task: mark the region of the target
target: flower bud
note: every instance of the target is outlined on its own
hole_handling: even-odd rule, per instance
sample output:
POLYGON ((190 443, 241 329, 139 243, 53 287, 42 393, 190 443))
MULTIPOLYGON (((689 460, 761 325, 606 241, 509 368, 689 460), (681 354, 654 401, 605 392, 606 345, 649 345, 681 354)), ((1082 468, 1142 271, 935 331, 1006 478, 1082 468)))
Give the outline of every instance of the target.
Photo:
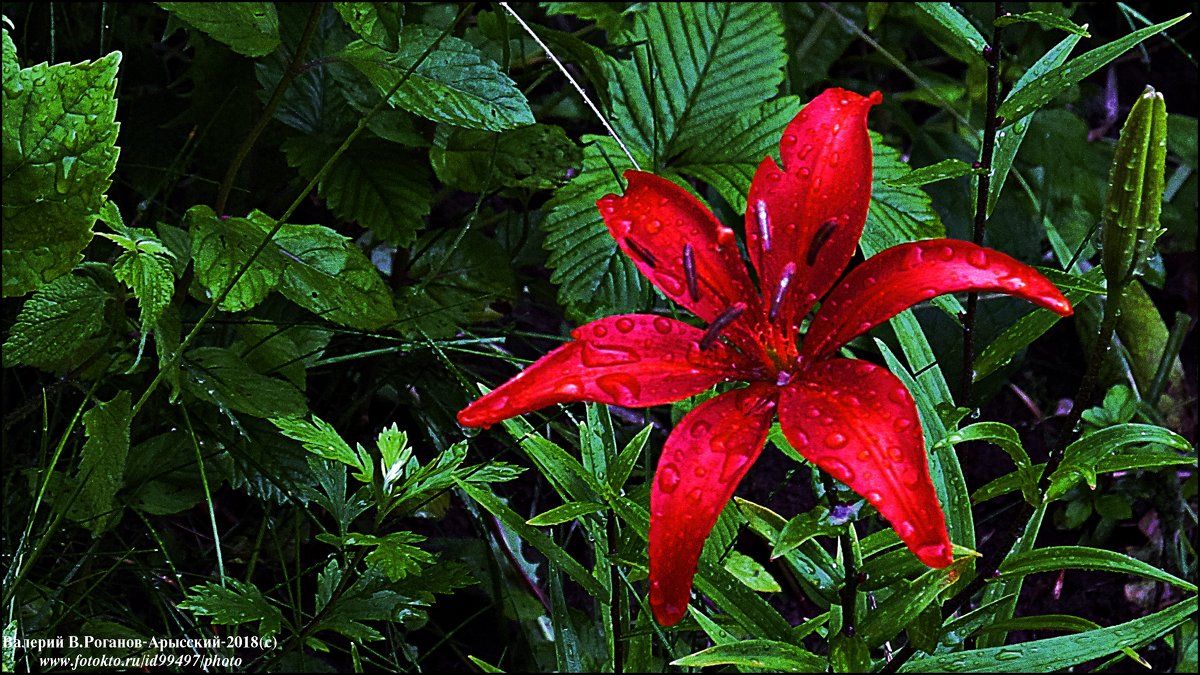
POLYGON ((1101 234, 1103 246, 1103 266, 1109 289, 1115 290, 1128 281, 1151 252, 1152 246, 1162 231, 1159 224, 1164 187, 1167 123, 1166 107, 1162 94, 1148 86, 1134 105, 1121 131, 1110 175, 1108 194, 1104 208, 1101 234))

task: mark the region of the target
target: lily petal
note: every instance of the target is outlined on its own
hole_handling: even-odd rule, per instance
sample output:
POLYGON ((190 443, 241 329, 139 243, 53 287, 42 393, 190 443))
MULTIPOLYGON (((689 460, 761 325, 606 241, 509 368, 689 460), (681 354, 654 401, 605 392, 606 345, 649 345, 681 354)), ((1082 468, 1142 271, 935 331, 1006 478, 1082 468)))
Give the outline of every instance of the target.
POLYGON ((667 296, 710 324, 724 316, 738 303, 744 303, 743 309, 725 330, 728 337, 748 354, 760 354, 757 325, 763 315, 758 298, 741 258, 734 231, 720 223, 711 211, 684 189, 669 180, 648 173, 630 170, 624 174, 628 184, 623 196, 607 195, 596 203, 613 237, 642 273, 667 296))
POLYGON ((746 388, 725 393, 701 404, 684 417, 668 438, 658 465, 651 493, 651 514, 649 531, 650 603, 657 621, 666 627, 677 623, 685 613, 700 552, 722 509, 747 471, 762 451, 776 408, 777 388, 763 384, 753 384, 746 388))
POLYGON ((825 300, 813 320, 803 345, 805 359, 816 359, 833 352, 854 338, 911 306, 940 294, 967 291, 996 291, 1020 297, 1064 316, 1072 314, 1073 310, 1069 302, 1051 282, 1033 268, 997 251, 959 240, 937 239, 902 244, 885 250, 858 265, 825 300))
POLYGON ((870 200, 873 156, 866 121, 869 109, 883 99, 877 91, 867 97, 842 89, 828 89, 808 103, 786 128, 780 144, 783 171, 767 156, 760 165, 749 190, 745 220, 748 252, 759 276, 764 303, 793 345, 798 323, 815 303, 833 284, 849 262, 862 233, 870 200))
POLYGON ((457 417, 461 426, 487 427, 499 421, 554 404, 587 401, 634 407, 650 406, 673 402, 703 391, 719 382, 755 376, 755 367, 738 352, 718 342, 703 350, 698 346, 706 331, 663 316, 631 314, 607 317, 582 326, 572 332, 573 341, 551 351, 516 376, 459 412, 457 417))
POLYGON ((902 541, 924 564, 940 568, 952 563, 952 553, 944 517, 930 477, 918 412, 911 395, 899 380, 886 369, 861 360, 833 359, 817 363, 803 372, 803 378, 783 388, 778 415, 786 438, 799 453, 867 499, 892 525, 902 541))

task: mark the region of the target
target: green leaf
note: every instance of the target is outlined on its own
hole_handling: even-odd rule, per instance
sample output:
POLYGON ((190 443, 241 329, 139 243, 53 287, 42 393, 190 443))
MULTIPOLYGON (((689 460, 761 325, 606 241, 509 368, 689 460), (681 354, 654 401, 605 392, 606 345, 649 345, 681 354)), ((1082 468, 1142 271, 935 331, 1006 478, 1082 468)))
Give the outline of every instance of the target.
POLYGON ((535 124, 498 133, 439 125, 430 153, 430 161, 439 180, 453 187, 470 192, 494 191, 506 187, 541 189, 554 188, 566 181, 569 171, 578 166, 581 160, 581 152, 560 127, 546 124, 535 124))
POLYGON ((1036 504, 1038 499, 1037 490, 1037 478, 1034 474, 1031 461, 1016 430, 1009 425, 998 422, 980 422, 950 433, 933 448, 935 452, 938 448, 971 441, 985 441, 996 445, 1005 451, 1013 461, 1022 477, 1021 487, 1025 500, 1031 504, 1036 504))
POLYGON ((326 459, 343 463, 363 473, 369 473, 371 467, 348 445, 331 425, 313 414, 311 421, 300 418, 277 418, 268 420, 285 436, 300 442, 307 451, 326 459))
POLYGON ((17 70, 16 52, 8 32, 4 29, 3 132, 3 297, 23 295, 67 273, 82 258, 81 253, 93 237, 92 227, 103 204, 118 157, 115 88, 121 54, 115 51, 98 60, 73 64, 37 65, 17 70))
POLYGON ((825 659, 801 648, 785 642, 762 639, 751 639, 727 644, 717 645, 672 661, 670 665, 689 667, 702 667, 722 665, 732 665, 778 672, 824 672, 827 666, 825 659))
POLYGON ((306 388, 306 370, 317 364, 333 336, 333 330, 320 325, 303 324, 281 325, 269 322, 254 322, 239 325, 237 329, 239 340, 234 346, 235 351, 257 372, 282 376, 303 392, 306 388))
POLYGON ((1026 642, 1014 645, 964 651, 934 656, 913 658, 901 668, 901 672, 965 672, 978 671, 1016 673, 1057 671, 1114 653, 1126 647, 1147 644, 1188 620, 1197 611, 1197 597, 1191 597, 1154 614, 1111 627, 1070 635, 1026 642))
MULTIPOLYGON (((1009 128, 996 133, 992 165, 993 173, 989 188, 987 215, 991 216, 1020 146, 1029 128, 1032 117, 1018 121, 1009 128)), ((1008 96, 1022 89, 1042 75, 1063 63, 1082 36, 1072 34, 1053 47, 1022 75, 1014 85, 1008 96)))
POLYGON ((264 596, 255 585, 227 576, 224 587, 212 581, 202 586, 194 587, 183 602, 179 603, 178 607, 192 612, 197 615, 211 617, 214 623, 226 625, 238 625, 259 621, 259 636, 268 637, 279 634, 282 621, 282 612, 264 596))
POLYGON ((368 566, 378 568, 393 582, 412 575, 418 575, 423 568, 434 564, 436 559, 433 554, 414 545, 426 541, 424 536, 409 531, 400 531, 381 536, 353 533, 349 533, 339 538, 341 546, 357 546, 374 547, 364 560, 368 566))
POLYGON ((112 266, 115 277, 131 289, 138 302, 143 330, 150 330, 158 321, 173 295, 175 279, 171 259, 162 252, 167 250, 149 230, 139 229, 129 230, 140 237, 135 247, 120 254, 112 266))
POLYGON ((1060 29, 1069 33, 1085 37, 1092 37, 1085 28, 1076 24, 1065 17, 1050 12, 1038 11, 1030 11, 1017 14, 1008 14, 995 18, 994 25, 998 27, 1004 27, 1021 23, 1037 23, 1052 28, 1060 29))
POLYGON ((1050 477, 1051 484, 1045 499, 1052 501, 1061 497, 1082 479, 1094 490, 1098 462, 1124 445, 1130 444, 1157 443, 1187 451, 1191 447, 1186 439, 1165 428, 1149 425, 1129 423, 1106 428, 1084 437, 1070 444, 1065 450, 1063 461, 1050 477))
POLYGON ((915 580, 905 584, 864 617, 858 628, 858 633, 870 647, 876 647, 891 639, 918 617, 925 608, 935 601, 941 592, 954 583, 974 558, 968 556, 960 558, 947 567, 940 569, 930 569, 915 580))
POLYGON ((616 459, 609 473, 609 487, 615 492, 619 493, 627 481, 644 449, 653 425, 647 425, 632 438, 616 459))
POLYGON ((130 443, 131 397, 128 391, 121 391, 109 402, 98 402, 81 417, 87 438, 83 446, 76 479, 82 487, 78 501, 72 505, 71 516, 97 535, 105 531, 119 520, 121 509, 114 498, 122 486, 130 443))
POLYGON ((475 47, 457 38, 446 36, 433 46, 442 33, 422 25, 408 25, 400 32, 400 47, 394 54, 362 41, 352 42, 341 55, 365 74, 382 94, 389 92, 406 73, 411 73, 389 100, 391 104, 435 121, 473 129, 499 131, 533 124, 535 120, 524 95, 511 79, 493 62, 483 57, 475 47), (418 58, 432 47, 429 55, 418 63, 418 58))
POLYGON ((416 247, 419 254, 411 263, 407 275, 416 282, 399 290, 396 304, 399 317, 395 325, 400 332, 416 339, 452 338, 465 325, 502 318, 501 314, 492 307, 494 303, 516 301, 518 284, 507 259, 497 259, 497 245, 494 240, 476 231, 458 232, 440 229, 421 236, 416 247))
MULTIPOLYGON (((186 211, 183 221, 191 234, 191 246, 197 283, 206 291, 207 299, 217 298, 266 237, 266 233, 246 217, 219 218, 211 208, 205 205, 197 205, 186 211)), ((267 245, 253 260, 250 266, 218 306, 224 311, 244 311, 257 305, 278 285, 283 261, 278 249, 267 245)))
POLYGON ((1000 567, 1001 576, 1022 576, 1035 573, 1071 569, 1101 570, 1144 577, 1173 585, 1191 594, 1197 591, 1196 585, 1130 556, 1118 552, 1079 546, 1054 546, 1019 553, 1006 558, 1000 567))
MULTIPOLYGON (((340 156, 318 183, 318 194, 327 201, 329 207, 339 218, 355 222, 374 231, 379 238, 394 245, 405 247, 412 245, 418 231, 425 227, 424 219, 429 215, 433 196, 428 167, 418 155, 394 144, 375 139, 357 141, 340 156)), ((289 165, 296 167, 304 178, 311 180, 338 146, 317 137, 293 137, 282 143, 289 165)))
POLYGON ((724 566, 727 571, 748 587, 757 592, 781 592, 782 588, 772 575, 764 568, 762 564, 752 558, 736 551, 731 551, 725 562, 724 566))
POLYGON ((863 673, 871 671, 870 649, 861 636, 847 636, 844 632, 839 632, 830 639, 830 666, 834 673, 863 673))
POLYGON ((302 414, 308 408, 304 395, 289 382, 261 374, 253 370, 239 357, 228 349, 216 347, 200 347, 189 350, 183 358, 184 387, 199 399, 211 402, 228 415, 231 409, 262 418, 285 417, 302 414))
POLYGON ((793 550, 815 537, 836 534, 843 529, 830 523, 828 511, 821 506, 814 510, 799 514, 789 520, 779 533, 769 557, 773 560, 793 550))
POLYGON ((904 184, 906 179, 913 171, 901 158, 899 151, 885 144, 882 137, 872 131, 873 169, 872 199, 860 246, 867 257, 898 244, 922 239, 945 237, 945 228, 932 205, 932 199, 918 186, 904 184))
POLYGON ((404 3, 344 2, 334 2, 334 6, 338 13, 357 35, 370 44, 386 50, 394 50, 397 45, 396 35, 400 27, 404 10, 404 3))
POLYGON ((634 44, 632 61, 608 62, 613 125, 621 138, 653 156, 656 167, 717 131, 748 109, 773 97, 782 81, 786 57, 782 23, 775 8, 766 3, 652 3, 639 15, 628 40, 634 44))
POLYGON ((746 197, 753 177, 764 156, 777 154, 780 139, 787 125, 802 108, 798 97, 786 96, 743 111, 719 129, 699 139, 685 151, 678 161, 677 168, 680 172, 703 180, 714 188, 737 214, 746 211, 746 197))
POLYGON ((59 370, 69 367, 69 359, 83 347, 88 339, 99 333, 104 327, 104 310, 109 296, 89 277, 69 273, 58 278, 34 293, 24 304, 3 347, 3 365, 7 368, 20 364, 30 365, 47 370, 59 370))
POLYGON ((961 46, 961 50, 956 50, 955 55, 961 60, 968 55, 980 55, 988 43, 973 25, 948 2, 919 2, 915 5, 924 12, 951 35, 961 46))
POLYGON ((264 56, 275 50, 280 44, 278 16, 274 4, 266 2, 227 2, 215 3, 159 2, 158 5, 183 21, 220 42, 229 46, 237 53, 252 57, 264 56))
POLYGON ((605 510, 605 506, 592 502, 573 502, 558 506, 542 513, 528 520, 526 524, 533 526, 550 526, 572 521, 583 516, 605 510))
POLYGON ((888 180, 886 184, 890 187, 896 187, 919 186, 934 182, 956 178, 967 175, 983 173, 983 169, 974 167, 958 159, 946 159, 931 165, 916 169, 901 177, 888 180))
MULTIPOLYGON (((546 236, 543 246, 549 253, 547 265, 554 269, 550 282, 559 285, 558 302, 568 308, 568 315, 579 322, 614 313, 631 313, 648 309, 653 299, 653 287, 639 272, 633 262, 620 252, 603 221, 595 202, 607 194, 623 192, 624 186, 622 174, 633 167, 613 140, 607 137, 584 136, 583 165, 581 173, 561 188, 543 208, 548 213, 542 223, 546 236)), ((638 160, 646 163, 645 156, 638 160)))
POLYGON ((1011 93, 999 107, 998 114, 1010 124, 1041 108, 1067 88, 1081 81, 1142 41, 1178 23, 1191 15, 1186 14, 1174 19, 1135 31, 1122 38, 1090 51, 1042 75, 1022 89, 1011 93))
POLYGON ((607 592, 586 569, 552 539, 534 527, 526 524, 525 520, 509 507, 501 502, 489 489, 455 478, 455 483, 474 500, 513 530, 523 539, 536 548, 553 564, 557 566, 583 588, 587 592, 597 598, 607 597, 607 592))

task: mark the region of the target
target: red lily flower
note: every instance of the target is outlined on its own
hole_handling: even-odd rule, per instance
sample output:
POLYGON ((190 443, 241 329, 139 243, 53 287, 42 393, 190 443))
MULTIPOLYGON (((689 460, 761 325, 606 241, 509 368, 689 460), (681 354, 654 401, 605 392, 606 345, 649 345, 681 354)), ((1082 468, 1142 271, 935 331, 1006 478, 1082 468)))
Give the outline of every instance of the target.
POLYGON ((697 394, 723 381, 744 380, 750 385, 709 399, 687 414, 666 440, 652 487, 649 542, 651 606, 659 623, 672 626, 685 612, 700 551, 720 512, 760 452, 777 412, 785 436, 800 454, 869 500, 921 562, 937 568, 952 563, 952 548, 930 474, 916 404, 902 383, 885 368, 860 360, 834 357, 839 347, 910 306, 946 292, 995 291, 1016 295, 1066 316, 1072 306, 1053 284, 1033 269, 997 251, 950 239, 915 241, 888 249, 857 266, 831 291, 855 250, 865 223, 872 179, 872 155, 866 122, 868 110, 883 99, 878 92, 867 97, 832 88, 811 101, 786 128, 780 145, 783 170, 768 156, 760 165, 750 187, 745 223, 746 247, 759 280, 757 291, 739 254, 736 235, 682 187, 649 173, 628 170, 624 196, 607 195, 597 204, 619 246, 664 294, 709 324, 706 330, 658 315, 620 315, 591 322, 572 331, 573 339, 457 414, 463 426, 484 426, 552 404, 585 401, 631 406, 655 406, 697 394), (828 291, 799 348, 797 342, 800 321, 828 291))

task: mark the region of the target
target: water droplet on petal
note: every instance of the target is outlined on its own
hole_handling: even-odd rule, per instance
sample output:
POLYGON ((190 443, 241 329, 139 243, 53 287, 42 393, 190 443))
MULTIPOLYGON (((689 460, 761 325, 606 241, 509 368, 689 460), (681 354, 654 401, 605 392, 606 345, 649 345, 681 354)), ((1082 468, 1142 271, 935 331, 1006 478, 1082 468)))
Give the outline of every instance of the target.
POLYGON ((672 324, 666 317, 656 317, 653 322, 655 329, 662 334, 669 334, 672 330, 672 324))
POLYGON ((825 445, 832 449, 839 449, 845 447, 849 440, 841 433, 834 432, 828 435, 825 440, 825 445))
POLYGON ((868 491, 865 495, 866 499, 873 505, 877 505, 883 501, 883 497, 880 492, 874 491, 868 491))
POLYGON ((986 253, 982 250, 973 250, 968 256, 968 263, 975 267, 982 269, 988 267, 988 259, 986 253))
POLYGON ((706 438, 710 436, 711 430, 711 426, 708 422, 702 421, 698 421, 691 425, 689 432, 693 438, 706 438))
POLYGON ((623 333, 630 333, 635 327, 635 322, 629 318, 624 317, 616 320, 616 326, 619 331, 623 333))
POLYGON ((603 367, 641 362, 641 355, 631 348, 618 346, 603 346, 592 343, 583 343, 582 360, 587 367, 603 367))
POLYGON ((910 521, 902 521, 895 526, 895 531, 902 540, 912 536, 915 532, 915 527, 910 521))
POLYGON ((657 219, 653 219, 646 224, 646 232, 652 235, 656 234, 660 232, 662 228, 662 222, 657 219))
POLYGON ((903 453, 900 447, 896 446, 889 446, 886 451, 889 459, 893 461, 899 461, 903 458, 903 453))
POLYGON ((900 433, 904 432, 912 426, 912 421, 906 418, 897 418, 893 423, 893 428, 895 432, 900 433))
POLYGON ((788 437, 789 440, 796 449, 809 446, 809 438, 803 431, 795 431, 792 435, 788 437))
POLYGON ((614 373, 601 376, 596 381, 597 386, 612 398, 618 405, 627 406, 633 405, 640 393, 640 385, 634 376, 623 373, 614 373))
POLYGON ((658 487, 662 492, 670 494, 675 490, 680 481, 680 475, 676 467, 672 464, 668 464, 659 469, 658 474, 658 487))
POLYGON ((830 474, 840 481, 847 482, 853 480, 854 475, 851 469, 843 462, 839 460, 830 460, 826 462, 826 467, 830 474))
POLYGON ((593 334, 597 337, 603 337, 608 334, 608 330, 605 326, 601 325, 596 325, 593 330, 593 334))

